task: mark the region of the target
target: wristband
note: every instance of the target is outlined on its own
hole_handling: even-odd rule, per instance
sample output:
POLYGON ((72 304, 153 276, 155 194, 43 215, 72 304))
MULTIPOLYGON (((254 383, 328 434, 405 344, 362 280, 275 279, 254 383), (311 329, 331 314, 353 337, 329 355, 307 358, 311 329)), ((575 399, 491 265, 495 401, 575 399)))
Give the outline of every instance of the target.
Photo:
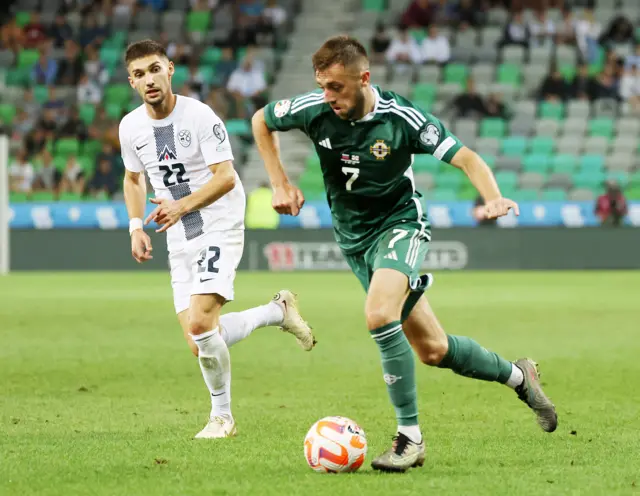
POLYGON ((132 218, 134 219, 130 219, 129 230, 130 235, 131 235, 133 231, 139 229, 143 229, 143 222, 141 218, 132 218))

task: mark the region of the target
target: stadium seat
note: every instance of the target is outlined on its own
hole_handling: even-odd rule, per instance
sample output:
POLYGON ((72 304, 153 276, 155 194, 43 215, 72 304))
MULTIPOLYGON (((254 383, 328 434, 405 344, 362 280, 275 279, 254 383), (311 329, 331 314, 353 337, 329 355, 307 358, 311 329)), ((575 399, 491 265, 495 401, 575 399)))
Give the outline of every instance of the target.
POLYGON ((54 193, 50 191, 36 191, 31 194, 30 200, 34 202, 41 202, 46 203, 54 201, 54 193))
POLYGON ((30 22, 31 16, 30 12, 24 11, 20 11, 15 13, 15 18, 17 26, 21 28, 25 26, 30 22))
POLYGON ((629 200, 640 200, 640 186, 637 186, 630 188, 624 192, 626 196, 629 200))
POLYGON ((386 6, 386 0, 362 0, 362 9, 366 11, 383 12, 386 6))
POLYGON ((505 135, 507 126, 505 120, 500 118, 486 118, 481 120, 480 127, 480 136, 483 137, 501 138, 505 135))
POLYGON ((606 180, 614 181, 624 189, 628 185, 630 177, 628 173, 622 171, 612 172, 610 171, 606 173, 606 180))
POLYGON ((200 58, 200 64, 214 64, 221 60, 222 56, 222 49, 218 47, 207 47, 203 52, 200 58))
POLYGON ((187 23, 186 28, 188 32, 193 33, 195 32, 200 33, 207 33, 211 19, 211 13, 208 9, 203 11, 192 11, 188 13, 187 18, 187 23))
POLYGON ((497 82, 503 84, 507 84, 512 86, 519 87, 521 83, 521 66, 517 64, 504 63, 498 67, 497 76, 497 82))
POLYGON ((531 153, 533 154, 526 155, 523 159, 522 165, 525 172, 533 172, 544 173, 549 170, 551 157, 550 155, 537 153, 531 153))
POLYGON ((500 171, 495 173, 495 177, 496 181, 501 189, 515 189, 518 182, 518 176, 515 172, 509 171, 500 171))
POLYGON ((577 159, 574 155, 564 154, 560 154, 552 157, 551 161, 552 173, 565 173, 572 174, 576 168, 577 163, 577 159))
POLYGON ((104 105, 106 115, 110 118, 115 120, 119 120, 122 116, 123 111, 124 107, 123 105, 117 102, 109 102, 104 105))
POLYGON ((518 190, 514 190, 513 199, 520 202, 535 201, 539 199, 540 194, 539 190, 531 189, 522 189, 518 190))
MULTIPOLYGON (((465 185, 459 190, 456 197, 460 200, 472 201, 476 199, 479 195, 476 189, 471 184, 465 183, 465 185)), ((504 192, 503 190, 503 194, 505 194, 504 192)))
POLYGON ((463 88, 466 88, 466 83, 468 76, 468 68, 466 65, 457 63, 450 63, 445 66, 444 72, 444 83, 455 83, 459 85, 463 88))
POLYGON ((80 145, 78 140, 74 138, 62 138, 57 141, 55 148, 55 155, 58 156, 67 157, 71 155, 79 155, 80 145))
POLYGON ((15 105, 8 103, 2 103, 0 106, 0 121, 6 125, 10 126, 12 124, 16 114, 16 109, 15 105))
POLYGON ((638 170, 630 175, 629 182, 629 183, 631 187, 640 187, 640 170, 638 170))
POLYGON ((567 197, 567 192, 562 189, 549 189, 545 189, 541 191, 541 195, 540 199, 544 201, 566 201, 567 197))
POLYGON ((247 135, 247 136, 251 134, 251 130, 247 121, 242 119, 230 119, 226 123, 227 132, 231 135, 239 135, 237 136, 247 135))
POLYGON ((442 162, 436 158, 432 155, 424 154, 418 154, 414 156, 413 168, 417 172, 426 172, 435 173, 440 169, 442 162))
POLYGON ((543 119, 547 119, 562 120, 564 117, 564 104, 560 102, 551 102, 545 101, 540 104, 540 111, 539 116, 543 119))
POLYGON ((584 155, 580 157, 579 164, 580 169, 587 171, 599 171, 603 170, 604 166, 604 158, 600 155, 584 155))
POLYGON ((44 85, 33 85, 33 95, 36 102, 42 105, 46 103, 49 99, 49 88, 44 85))
POLYGON ((576 188, 583 188, 587 189, 594 190, 602 188, 604 182, 606 177, 604 173, 600 171, 581 171, 573 175, 573 183, 576 188))
POLYGON ((38 60, 39 56, 39 52, 35 49, 23 49, 18 52, 17 61, 17 68, 31 68, 38 60))
POLYGON ((104 100, 106 104, 112 103, 116 103, 122 106, 126 105, 131 99, 132 91, 129 85, 125 84, 111 84, 106 87, 104 96, 104 100))
POLYGON ((181 88, 189 79, 189 67, 182 65, 175 65, 175 69, 174 74, 172 78, 172 83, 175 88, 181 88))
POLYGON ((321 167, 320 160, 319 156, 314 152, 310 153, 305 162, 305 173, 312 173, 312 171, 321 171, 321 167))
POLYGON ((553 153, 555 146, 553 138, 544 136, 536 136, 529 141, 531 154, 542 154, 549 155, 553 153))
POLYGON ((588 131, 590 136, 599 136, 607 138, 612 138, 614 131, 614 123, 613 119, 605 118, 597 118, 589 121, 588 127, 588 131))
POLYGON ((412 91, 413 99, 418 100, 428 100, 433 101, 435 98, 437 92, 437 88, 435 84, 431 83, 417 83, 413 86, 412 91))
POLYGON ((93 104, 81 104, 79 107, 79 116, 82 121, 87 125, 91 124, 95 118, 96 110, 93 104))
POLYGON ((15 203, 26 202, 30 199, 26 193, 16 192, 10 192, 9 195, 9 202, 11 203, 15 203))
POLYGON ((458 196, 456 191, 451 189, 447 189, 443 187, 438 186, 437 188, 431 191, 426 197, 427 201, 436 202, 448 202, 457 200, 458 196))
POLYGON ((503 139, 501 145, 501 151, 503 155, 512 156, 520 156, 524 154, 528 146, 526 138, 518 136, 510 136, 503 139))
POLYGON ((464 174, 454 169, 452 169, 445 172, 441 172, 441 173, 435 176, 436 184, 436 188, 440 188, 447 189, 455 191, 459 190, 465 178, 464 174))

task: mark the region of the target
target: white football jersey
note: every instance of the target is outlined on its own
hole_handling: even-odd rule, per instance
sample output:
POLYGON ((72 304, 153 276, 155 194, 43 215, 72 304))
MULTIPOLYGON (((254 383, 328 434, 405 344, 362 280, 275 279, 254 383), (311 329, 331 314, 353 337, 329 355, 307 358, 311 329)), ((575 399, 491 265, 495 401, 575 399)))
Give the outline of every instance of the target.
MULTIPOLYGON (((120 123, 119 134, 124 165, 129 171, 147 173, 157 198, 180 199, 198 190, 214 176, 208 166, 233 159, 231 147, 224 124, 211 108, 199 101, 188 97, 177 95, 176 105, 170 115, 161 120, 153 119, 148 115, 144 104, 127 114, 120 123)), ((167 243, 170 250, 178 249, 187 241, 194 239, 207 232, 244 229, 245 195, 240 179, 236 172, 236 181, 234 189, 210 205, 184 216, 180 222, 167 230, 167 243)))

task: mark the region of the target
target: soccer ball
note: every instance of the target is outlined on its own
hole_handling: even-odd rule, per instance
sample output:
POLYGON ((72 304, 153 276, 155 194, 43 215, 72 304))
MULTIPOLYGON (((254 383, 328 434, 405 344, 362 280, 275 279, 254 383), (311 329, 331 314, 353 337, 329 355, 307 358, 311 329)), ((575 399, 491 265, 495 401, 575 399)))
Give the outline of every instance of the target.
POLYGON ((309 430, 304 441, 304 452, 307 463, 314 471, 334 473, 343 472, 354 472, 362 465, 365 459, 367 450, 367 443, 366 436, 362 428, 355 422, 345 417, 337 416, 330 416, 321 419, 314 423, 309 430))

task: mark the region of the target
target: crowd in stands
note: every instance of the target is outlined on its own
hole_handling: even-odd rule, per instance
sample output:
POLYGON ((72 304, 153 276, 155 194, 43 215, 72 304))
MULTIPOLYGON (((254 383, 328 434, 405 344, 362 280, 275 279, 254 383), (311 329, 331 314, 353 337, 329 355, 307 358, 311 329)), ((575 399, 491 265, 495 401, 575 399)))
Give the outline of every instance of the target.
POLYGON ((207 102, 225 121, 246 120, 257 107, 264 105, 273 68, 273 56, 260 58, 262 51, 272 53, 281 46, 292 14, 274 0, 101 0, 18 0, 4 4, 0 13, 0 71, 3 75, 5 91, 0 106, 0 121, 11 137, 10 187, 14 198, 114 198, 120 191, 123 172, 117 126, 123 115, 142 103, 128 84, 122 56, 128 42, 150 37, 162 42, 177 67, 173 81, 174 91, 207 102))

